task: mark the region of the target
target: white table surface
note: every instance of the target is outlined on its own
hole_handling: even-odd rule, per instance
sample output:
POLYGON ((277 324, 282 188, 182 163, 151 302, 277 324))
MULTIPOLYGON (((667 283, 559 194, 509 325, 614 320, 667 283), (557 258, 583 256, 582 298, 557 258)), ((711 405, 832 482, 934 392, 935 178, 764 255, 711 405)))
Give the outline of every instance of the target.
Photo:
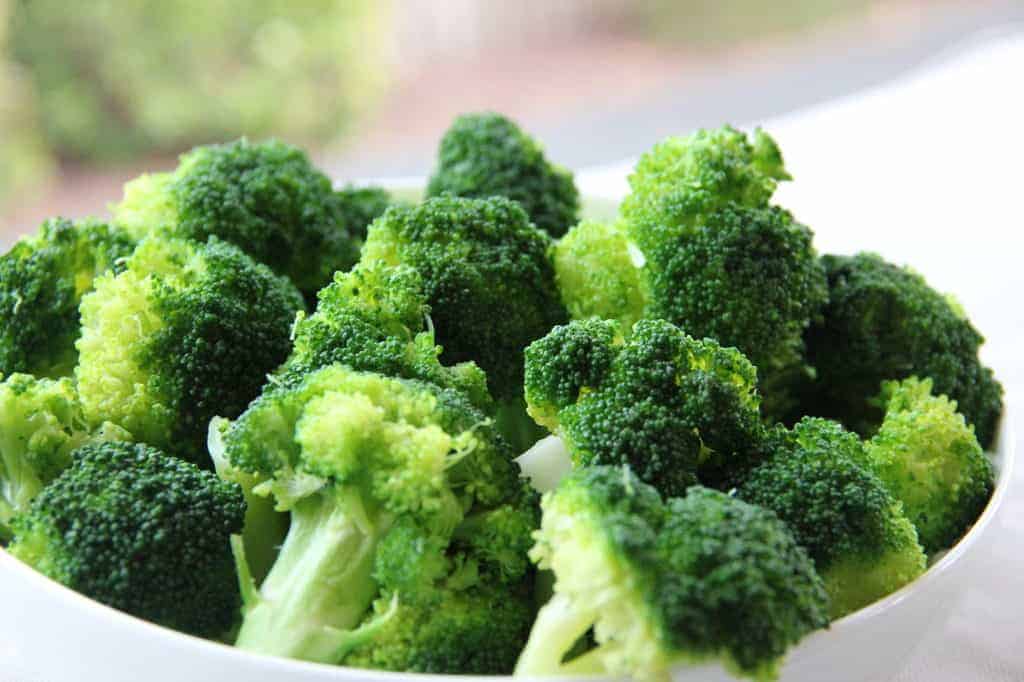
MULTIPOLYGON (((910 264, 938 288, 955 293, 988 340, 982 353, 1003 383, 1016 411, 1018 452, 1023 444, 1024 374, 1024 46, 1024 25, 978 36, 888 84, 769 121, 744 123, 744 128, 759 124, 777 138, 794 181, 781 187, 775 198, 815 231, 818 251, 844 253, 871 249, 896 262, 910 264)), ((1024 465, 1018 466, 1003 529, 993 555, 949 623, 909 657, 907 667, 885 682, 1019 682, 1024 679, 1024 465)), ((615 198, 623 196, 632 161, 582 171, 578 177, 582 192, 615 198)))

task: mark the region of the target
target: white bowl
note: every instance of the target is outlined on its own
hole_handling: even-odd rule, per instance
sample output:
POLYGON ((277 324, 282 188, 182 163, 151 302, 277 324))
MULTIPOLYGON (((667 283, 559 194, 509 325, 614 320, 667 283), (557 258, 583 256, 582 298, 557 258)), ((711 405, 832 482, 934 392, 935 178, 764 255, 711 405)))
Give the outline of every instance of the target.
MULTIPOLYGON (((252 654, 162 628, 96 603, 42 576, 0 550, 0 679, 4 682, 80 682, 87 680, 114 682, 222 682, 233 679, 254 682, 354 682, 358 680, 440 682, 449 676, 375 672, 286 660, 252 654)), ((916 581, 884 599, 833 623, 829 629, 812 634, 790 652, 783 670, 782 682, 865 682, 896 671, 928 633, 943 626, 972 576, 974 567, 985 558, 993 542, 1000 538, 998 516, 1011 481, 1015 443, 1008 415, 1004 415, 993 460, 997 473, 996 490, 980 518, 965 537, 916 581)), ((717 682, 733 679, 717 666, 676 669, 674 682, 717 682)), ((508 682, 511 678, 463 678, 483 682, 508 682)))

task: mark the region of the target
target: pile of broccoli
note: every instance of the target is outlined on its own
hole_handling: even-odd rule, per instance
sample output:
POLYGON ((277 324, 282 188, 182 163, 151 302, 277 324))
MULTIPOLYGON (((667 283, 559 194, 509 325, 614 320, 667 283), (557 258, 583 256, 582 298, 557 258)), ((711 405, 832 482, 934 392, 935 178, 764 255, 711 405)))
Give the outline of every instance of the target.
POLYGON ((993 493, 995 471, 984 450, 993 446, 1002 407, 1002 388, 977 357, 982 338, 953 300, 933 290, 920 275, 870 254, 819 256, 811 230, 771 201, 776 185, 790 178, 773 138, 728 127, 663 140, 640 158, 615 221, 583 220, 574 178, 510 119, 489 113, 460 116, 446 133, 422 202, 400 201, 380 187, 334 186, 301 150, 278 141, 203 146, 186 153, 175 170, 131 180, 108 221, 52 219, 0 258, 0 542, 10 554, 73 590, 154 623, 258 653, 359 668, 448 674, 611 675, 663 681, 673 667, 717 662, 735 675, 765 682, 776 679, 787 651, 808 634, 909 584, 971 528, 993 493))

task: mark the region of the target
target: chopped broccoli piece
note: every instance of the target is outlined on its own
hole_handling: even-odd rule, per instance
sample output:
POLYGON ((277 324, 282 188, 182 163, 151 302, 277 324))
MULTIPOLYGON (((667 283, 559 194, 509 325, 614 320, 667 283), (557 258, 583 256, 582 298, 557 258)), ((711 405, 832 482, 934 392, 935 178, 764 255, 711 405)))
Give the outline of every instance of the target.
POLYGON ((803 418, 782 441, 773 458, 755 469, 737 490, 740 498, 774 511, 789 527, 798 542, 810 555, 830 597, 830 616, 835 619, 875 601, 909 583, 925 570, 926 560, 913 524, 905 517, 901 504, 887 490, 881 481, 865 466, 864 446, 857 435, 845 431, 838 423, 816 418, 803 418))
POLYGON ((140 238, 160 228, 170 229, 175 235, 204 242, 212 235, 234 244, 256 260, 269 266, 276 272, 289 277, 308 298, 330 281, 335 271, 348 269, 359 259, 359 235, 366 225, 348 225, 345 219, 358 215, 343 195, 336 194, 328 177, 313 166, 304 151, 276 140, 252 144, 244 138, 231 143, 198 147, 182 156, 179 166, 171 173, 144 175, 126 185, 123 201, 112 208, 116 222, 140 238))
POLYGON ((134 438, 206 467, 211 465, 205 449, 208 424, 213 416, 236 417, 258 393, 267 375, 287 357, 290 348, 289 331, 297 310, 302 308, 302 299, 291 283, 253 261, 234 246, 212 237, 206 244, 154 235, 141 243, 120 274, 109 273, 97 279, 95 289, 82 300, 82 336, 77 343, 81 359, 75 372, 85 417, 92 427, 108 420, 127 430, 134 438))
POLYGON ((357 626, 378 593, 373 573, 381 542, 396 523, 414 522, 444 546, 468 509, 499 505, 518 489, 518 473, 507 446, 480 411, 474 408, 461 392, 441 389, 431 384, 354 371, 336 364, 308 374, 299 385, 272 385, 224 433, 226 458, 232 466, 260 478, 254 493, 274 496, 279 510, 290 512, 290 528, 280 553, 258 591, 251 585, 244 588, 246 607, 236 646, 250 650, 320 662, 339 662, 352 638, 349 630, 357 626))
POLYGON ((557 284, 564 304, 573 319, 598 318, 616 320, 627 334, 635 322, 644 316, 645 300, 641 271, 644 261, 643 255, 636 249, 632 249, 621 223, 604 223, 585 220, 574 227, 553 246, 553 260, 557 284))
POLYGON ((365 240, 369 225, 377 218, 385 212, 387 208, 396 203, 388 192, 384 188, 374 186, 366 187, 347 186, 335 192, 340 206, 340 212, 342 217, 341 224, 345 225, 354 239, 361 245, 365 240))
POLYGON ((89 220, 77 222, 56 218, 44 222, 36 235, 21 239, 0 261, 0 374, 24 373, 53 378, 71 375, 77 361, 75 343, 80 331, 79 304, 83 295, 91 290, 95 277, 119 267, 121 259, 131 254, 136 244, 127 234, 100 222, 89 220))
POLYGON ((70 466, 42 490, 25 513, 14 519, 15 539, 8 551, 40 572, 89 597, 146 620, 199 636, 216 638, 227 633, 236 623, 240 600, 228 536, 240 532, 246 505, 239 487, 219 481, 215 475, 142 444, 106 443, 84 446, 73 453, 70 466))
POLYGON ((666 678, 671 665, 718 660, 735 673, 759 680, 774 680, 783 653, 807 633, 826 624, 826 594, 809 558, 774 514, 712 490, 693 486, 684 497, 663 501, 656 490, 637 479, 627 467, 596 467, 574 471, 555 491, 544 495, 542 525, 532 557, 555 574, 554 598, 542 608, 516 669, 516 675, 597 673, 630 676, 641 680, 666 678), (566 655, 592 627, 597 647, 567 662, 566 655))
POLYGON ((1002 388, 989 369, 980 363, 977 352, 984 339, 967 319, 960 307, 930 287, 921 275, 887 262, 875 254, 863 253, 853 256, 823 256, 829 284, 829 298, 822 323, 811 326, 806 335, 809 362, 818 370, 817 395, 803 408, 814 415, 835 418, 864 435, 871 435, 883 418, 881 408, 869 400, 879 392, 882 381, 903 379, 913 375, 932 379, 935 391, 957 402, 960 411, 974 428, 982 447, 991 447, 1002 410, 1002 388))
POLYGON ((956 410, 956 404, 945 396, 932 394, 932 380, 911 377, 901 382, 883 382, 880 402, 885 410, 885 417, 879 430, 866 446, 870 465, 896 498, 902 502, 907 515, 917 528, 923 546, 929 554, 950 547, 973 525, 991 497, 994 487, 994 472, 971 428, 956 410))
POLYGON ((440 144, 438 165, 428 183, 427 197, 445 194, 470 198, 505 197, 519 203, 536 226, 556 238, 565 233, 578 219, 579 199, 572 175, 569 171, 548 161, 540 145, 508 118, 496 113, 480 113, 458 116, 444 136, 440 144))
POLYGON ((617 326, 611 321, 583 320, 560 326, 526 350, 526 395, 531 415, 563 439, 577 466, 595 464, 629 464, 640 478, 666 495, 680 494, 698 479, 707 485, 726 487, 761 459, 761 426, 755 368, 736 349, 724 348, 711 339, 697 341, 663 320, 640 320, 629 339, 622 342, 617 326))

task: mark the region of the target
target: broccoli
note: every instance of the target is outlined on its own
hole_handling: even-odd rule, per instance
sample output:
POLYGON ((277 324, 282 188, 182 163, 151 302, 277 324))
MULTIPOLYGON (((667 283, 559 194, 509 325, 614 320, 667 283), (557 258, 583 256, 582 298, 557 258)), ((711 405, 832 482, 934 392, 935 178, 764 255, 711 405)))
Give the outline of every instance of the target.
POLYGON ((812 325, 805 335, 809 362, 817 369, 818 380, 815 395, 803 408, 813 415, 835 418, 866 436, 874 432, 883 417, 881 408, 870 400, 879 392, 882 381, 903 379, 913 375, 932 379, 935 391, 955 401, 984 448, 991 447, 1002 410, 1002 388, 990 370, 979 362, 978 349, 984 340, 956 303, 932 289, 920 275, 889 263, 876 254, 863 253, 853 256, 824 256, 822 260, 828 275, 829 297, 822 322, 812 325))
POLYGON ((349 269, 359 258, 359 235, 366 225, 348 224, 345 219, 366 217, 362 209, 354 209, 351 197, 335 193, 329 178, 313 166, 304 151, 278 141, 251 143, 244 138, 228 144, 197 147, 183 156, 174 172, 140 176, 126 185, 123 200, 112 208, 115 222, 140 238, 159 228, 169 229, 178 236, 205 242, 212 235, 234 244, 256 260, 270 266, 275 272, 289 277, 307 297, 312 298, 319 289, 329 283, 335 271, 349 269))
MULTIPOLYGON (((509 436, 517 435, 522 424, 531 425, 522 408, 523 348, 568 318, 555 286, 553 267, 547 254, 551 239, 531 225, 519 205, 505 198, 474 199, 440 196, 413 207, 392 207, 371 225, 361 261, 365 264, 407 265, 420 272, 443 361, 450 364, 474 360, 487 375, 489 391, 499 403, 499 418, 509 436)), ((523 449, 540 435, 535 429, 522 435, 514 445, 523 449)))
POLYGON ((119 266, 120 260, 133 252, 135 243, 127 234, 105 224, 91 220, 77 222, 56 218, 44 222, 36 235, 24 238, 0 259, 0 374, 24 373, 53 378, 71 375, 77 361, 75 346, 80 331, 79 306, 82 296, 91 290, 96 277, 119 266))
POLYGON ((369 225, 377 218, 384 213, 387 208, 396 203, 384 188, 373 186, 363 187, 347 186, 335 192, 340 206, 341 224, 345 225, 352 237, 360 246, 365 240, 369 225))
POLYGON ((265 266, 256 263, 234 246, 213 237, 204 244, 156 234, 140 243, 120 274, 103 274, 82 301, 82 335, 77 344, 80 356, 76 374, 84 414, 91 427, 110 420, 139 440, 204 466, 210 466, 205 447, 208 423, 213 416, 237 417, 259 392, 267 374, 286 358, 290 349, 289 330, 297 310, 302 308, 301 296, 285 278, 276 276, 265 266))
POLYGON ((578 193, 571 172, 549 162, 539 144, 509 119, 497 113, 480 113, 459 116, 444 135, 439 148, 438 165, 428 182, 426 194, 430 197, 446 194, 470 198, 484 198, 492 196, 503 196, 520 204, 533 224, 553 237, 558 238, 577 222, 579 209, 578 193))
POLYGON ((576 465, 605 464, 629 464, 640 478, 666 495, 679 495, 698 479, 706 485, 725 487, 760 460, 762 431, 755 368, 736 349, 724 348, 712 339, 697 341, 664 320, 642 320, 635 325, 632 336, 624 342, 615 322, 591 319, 560 326, 527 348, 525 386, 530 415, 563 439, 576 465))
POLYGON ((14 520, 15 539, 9 548, 10 553, 49 577, 89 597, 133 615, 181 631, 203 637, 223 637, 236 623, 240 600, 229 541, 230 535, 241 531, 245 502, 238 488, 145 444, 110 443, 86 445, 73 452, 70 466, 42 490, 25 513, 14 520))
POLYGON ((759 680, 774 680, 783 653, 810 631, 827 625, 827 596, 808 556, 773 513, 697 485, 682 497, 665 500, 626 468, 598 466, 576 470, 542 500, 543 519, 531 557, 555 573, 554 597, 541 610, 516 668, 516 675, 600 673, 646 679, 667 679, 670 666, 719 659, 732 672, 759 680), (592 628, 597 647, 567 662, 565 655, 592 628))
POLYGON ((644 316, 646 303, 641 270, 645 261, 639 250, 631 246, 622 224, 584 220, 574 227, 554 245, 552 253, 557 285, 564 305, 573 319, 598 318, 616 320, 627 334, 634 323, 644 316))
POLYGON ((354 371, 341 365, 331 365, 308 374, 300 384, 270 384, 260 398, 223 432, 226 459, 234 467, 260 479, 253 492, 273 495, 279 510, 290 512, 290 528, 276 561, 259 589, 248 583, 244 555, 240 560, 245 608, 237 645, 244 649, 314 661, 338 662, 360 632, 352 633, 379 592, 373 576, 379 545, 396 523, 413 521, 429 531, 427 539, 445 544, 469 510, 500 506, 521 486, 508 447, 481 413, 459 391, 441 389, 431 384, 354 371))
POLYGON ((407 266, 391 268, 378 264, 359 264, 348 273, 336 273, 334 282, 320 291, 318 305, 314 314, 307 317, 301 314, 293 329, 293 350, 279 374, 282 381, 290 381, 329 364, 340 363, 361 371, 371 371, 390 376, 428 381, 442 387, 462 390, 478 408, 487 412, 493 411, 493 402, 487 389, 486 376, 475 364, 467 361, 453 367, 442 366, 438 359, 439 349, 435 343, 422 279, 417 271, 407 266))
POLYGON ((907 515, 917 528, 924 549, 930 554, 952 546, 973 524, 989 501, 994 488, 994 472, 971 428, 956 410, 956 403, 941 395, 932 395, 932 380, 911 377, 901 382, 883 382, 880 403, 885 410, 885 417, 877 433, 866 445, 869 464, 897 499, 902 502, 907 515))
POLYGON ((865 466, 864 446, 857 435, 845 431, 838 423, 816 418, 805 418, 779 440, 774 457, 756 468, 736 491, 740 498, 773 511, 789 526, 799 544, 805 548, 813 560, 830 598, 830 615, 834 619, 856 610, 900 588, 920 575, 927 563, 914 526, 904 514, 901 505, 887 490, 880 480, 865 466))

